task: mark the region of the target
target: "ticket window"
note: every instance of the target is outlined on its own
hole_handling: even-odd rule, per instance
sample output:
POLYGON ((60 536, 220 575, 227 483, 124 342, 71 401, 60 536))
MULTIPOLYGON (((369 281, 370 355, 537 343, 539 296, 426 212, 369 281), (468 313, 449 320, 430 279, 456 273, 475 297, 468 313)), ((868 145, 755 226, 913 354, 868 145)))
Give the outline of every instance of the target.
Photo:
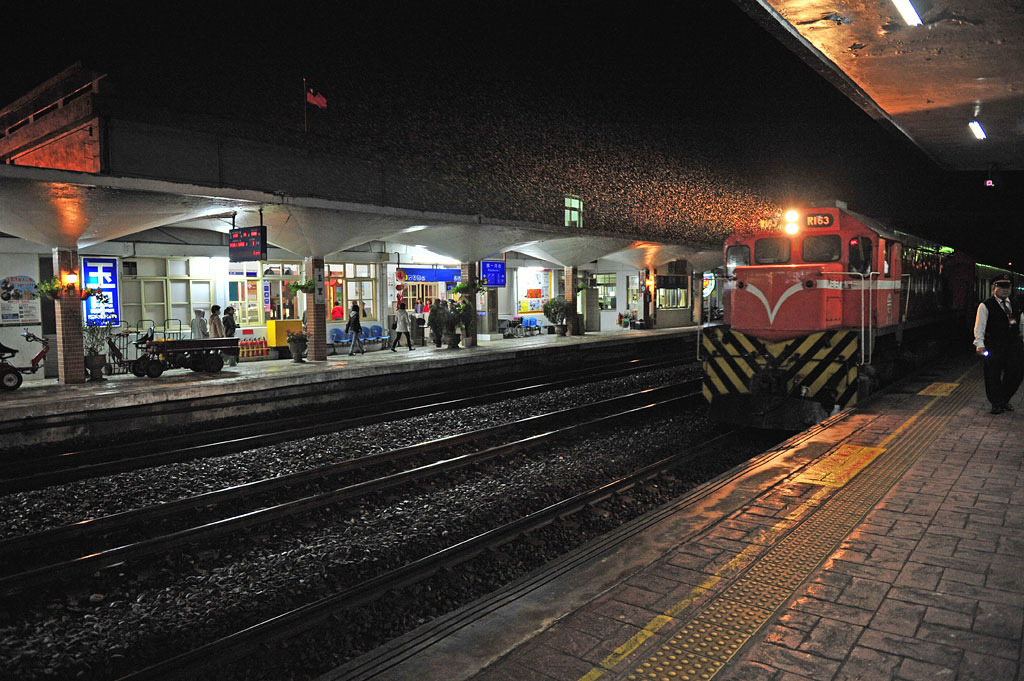
POLYGON ((300 319, 301 313, 299 309, 299 296, 292 294, 289 284, 291 280, 265 280, 264 285, 269 288, 269 303, 270 309, 265 312, 267 320, 295 320, 300 319))

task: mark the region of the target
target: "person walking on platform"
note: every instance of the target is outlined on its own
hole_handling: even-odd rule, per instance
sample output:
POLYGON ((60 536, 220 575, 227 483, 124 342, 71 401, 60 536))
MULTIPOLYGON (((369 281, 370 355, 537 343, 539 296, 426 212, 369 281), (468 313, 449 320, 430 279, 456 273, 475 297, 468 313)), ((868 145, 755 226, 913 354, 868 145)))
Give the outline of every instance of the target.
POLYGON ((357 346, 361 354, 365 354, 361 334, 362 329, 360 321, 361 312, 358 302, 353 301, 349 314, 345 331, 353 333, 353 340, 348 355, 351 356, 355 354, 357 346))
POLYGON ((984 373, 986 396, 992 405, 991 414, 1013 411, 1010 401, 1019 387, 1024 377, 1024 341, 1022 337, 1021 311, 1020 303, 1011 296, 1011 278, 1001 274, 993 280, 993 295, 982 302, 978 307, 974 331, 976 352, 984 357, 984 373))
POLYGON ((191 330, 191 339, 201 339, 208 338, 209 334, 204 312, 198 308, 193 311, 195 315, 190 324, 191 330))
POLYGON ((220 305, 213 305, 210 310, 211 314, 209 325, 209 338, 221 338, 226 337, 226 333, 224 325, 220 315, 220 305))
POLYGON ((402 335, 406 336, 409 351, 413 350, 411 338, 411 321, 404 302, 398 305, 395 334, 390 347, 391 351, 395 352, 402 335))

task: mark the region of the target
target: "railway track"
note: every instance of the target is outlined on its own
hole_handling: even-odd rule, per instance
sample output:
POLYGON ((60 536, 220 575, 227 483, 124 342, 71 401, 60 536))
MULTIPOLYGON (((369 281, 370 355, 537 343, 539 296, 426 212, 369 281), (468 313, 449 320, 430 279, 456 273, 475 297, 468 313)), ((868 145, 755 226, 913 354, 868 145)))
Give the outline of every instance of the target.
POLYGON ((253 482, 174 501, 94 519, 85 519, 70 525, 0 541, 0 596, 9 597, 63 580, 203 542, 339 504, 419 480, 440 476, 502 457, 512 456, 549 444, 557 439, 665 408, 697 403, 700 398, 700 379, 655 388, 397 449, 292 474, 253 482), (341 475, 421 459, 437 452, 449 457, 339 487, 330 484, 341 475), (489 443, 482 449, 458 453, 480 442, 489 443), (275 504, 261 505, 276 494, 275 504), (495 439, 516 437, 494 444, 495 439), (310 489, 327 486, 325 492, 310 489))
POLYGON ((234 425, 209 429, 199 433, 166 436, 147 442, 143 452, 139 443, 109 443, 101 447, 34 457, 23 455, 5 459, 0 470, 0 495, 111 474, 235 452, 365 425, 518 397, 636 373, 678 366, 693 361, 691 356, 666 360, 629 360, 597 369, 591 367, 563 372, 543 378, 518 379, 469 388, 392 400, 385 405, 368 404, 320 409, 313 413, 265 420, 258 424, 234 425))
MULTIPOLYGON (((630 489, 639 483, 705 455, 734 433, 725 433, 710 439, 686 452, 667 457, 586 491, 565 498, 546 507, 417 559, 326 597, 267 619, 259 623, 121 677, 118 681, 133 681, 193 678, 215 666, 222 666, 234 660, 266 650, 269 645, 290 638, 319 626, 327 620, 376 600, 393 591, 424 581, 445 568, 454 568, 489 550, 500 547, 630 489)), ((632 411, 651 409, 656 405, 649 405, 632 411)))

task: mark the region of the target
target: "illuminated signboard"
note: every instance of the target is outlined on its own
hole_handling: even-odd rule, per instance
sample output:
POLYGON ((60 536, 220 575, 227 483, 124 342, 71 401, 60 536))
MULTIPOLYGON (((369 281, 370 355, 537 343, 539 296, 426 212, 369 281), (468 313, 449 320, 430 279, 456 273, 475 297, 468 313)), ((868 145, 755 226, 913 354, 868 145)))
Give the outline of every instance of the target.
POLYGON ((266 260, 267 256, 267 246, 266 225, 231 229, 229 233, 229 262, 240 262, 266 260))
POLYGON ((93 296, 85 299, 85 324, 90 326, 111 324, 116 325, 120 324, 119 311, 119 287, 117 258, 109 257, 86 257, 82 259, 82 277, 81 288, 100 289, 104 293, 105 301, 93 296))
POLYGON ((502 287, 506 286, 506 263, 502 261, 481 261, 481 277, 485 286, 496 287, 502 287))
POLYGON ((805 217, 805 225, 808 227, 831 227, 834 223, 834 218, 832 214, 824 213, 819 214, 807 214, 805 217))

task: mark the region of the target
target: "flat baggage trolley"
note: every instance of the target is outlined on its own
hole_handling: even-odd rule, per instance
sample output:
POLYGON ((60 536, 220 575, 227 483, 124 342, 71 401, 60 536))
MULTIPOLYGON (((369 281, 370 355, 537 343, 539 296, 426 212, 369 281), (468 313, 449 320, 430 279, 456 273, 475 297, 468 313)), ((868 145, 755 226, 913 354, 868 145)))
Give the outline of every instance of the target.
POLYGON ((238 346, 238 338, 212 338, 208 339, 191 339, 179 340, 153 339, 146 341, 143 353, 130 365, 133 375, 157 378, 167 369, 182 368, 213 373, 220 371, 224 363, 222 353, 236 354, 238 346))

